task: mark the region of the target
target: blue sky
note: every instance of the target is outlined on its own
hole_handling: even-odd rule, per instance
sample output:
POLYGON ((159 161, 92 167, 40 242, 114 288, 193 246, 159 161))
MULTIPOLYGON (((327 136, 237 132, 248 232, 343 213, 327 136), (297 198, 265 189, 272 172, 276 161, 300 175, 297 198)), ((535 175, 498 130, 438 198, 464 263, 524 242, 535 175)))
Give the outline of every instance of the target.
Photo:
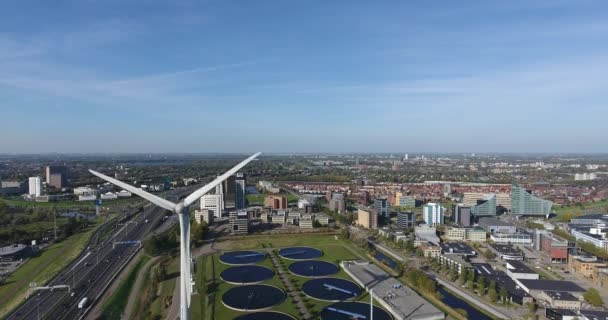
POLYGON ((16 1, 2 3, 0 17, 0 153, 77 152, 496 152, 608 152, 608 2, 602 1, 178 1, 76 0, 72 1, 16 1))

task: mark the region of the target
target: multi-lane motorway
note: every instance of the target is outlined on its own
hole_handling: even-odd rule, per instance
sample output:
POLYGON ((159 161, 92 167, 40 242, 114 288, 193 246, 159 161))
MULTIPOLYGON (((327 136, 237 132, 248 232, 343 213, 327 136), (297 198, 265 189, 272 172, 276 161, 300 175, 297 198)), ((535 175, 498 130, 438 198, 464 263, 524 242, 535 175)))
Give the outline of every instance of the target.
MULTIPOLYGON (((62 289, 36 291, 21 305, 9 315, 6 319, 79 319, 84 316, 88 308, 99 298, 118 272, 137 251, 138 245, 134 244, 121 244, 115 245, 115 242, 132 241, 142 241, 165 216, 165 210, 155 206, 147 205, 142 212, 121 224, 115 224, 109 227, 113 229, 110 236, 102 240, 97 233, 93 238, 88 248, 71 264, 50 282, 47 286, 66 285, 70 286, 70 290, 62 289), (79 304, 85 296, 89 299, 87 305, 79 309, 79 304)), ((178 191, 171 191, 166 195, 169 199, 177 197, 178 191)))

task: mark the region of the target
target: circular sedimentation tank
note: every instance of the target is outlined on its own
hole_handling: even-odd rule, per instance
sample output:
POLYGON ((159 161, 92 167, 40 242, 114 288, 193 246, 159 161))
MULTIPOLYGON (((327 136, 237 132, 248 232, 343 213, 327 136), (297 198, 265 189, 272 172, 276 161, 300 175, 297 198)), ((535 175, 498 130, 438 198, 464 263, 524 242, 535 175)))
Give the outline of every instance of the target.
POLYGON ((290 247, 284 248, 279 250, 279 255, 285 259, 296 260, 303 260, 319 258, 323 255, 322 251, 318 249, 309 247, 290 247))
POLYGON ((270 279, 274 276, 274 272, 270 268, 262 266, 252 265, 246 265, 244 266, 239 266, 231 267, 226 269, 221 272, 220 277, 223 281, 233 284, 241 285, 242 284, 253 284, 261 282, 265 280, 270 279))
POLYGON ((247 285, 234 287, 225 292, 222 297, 223 304, 227 307, 234 310, 243 312, 260 311, 268 309, 275 305, 282 303, 285 299, 286 295, 284 291, 276 287, 268 285, 261 285, 247 285))
POLYGON ((312 279, 303 284, 302 291, 308 296, 318 300, 334 302, 347 300, 355 298, 361 294, 362 290, 356 283, 348 280, 337 278, 320 278, 316 279, 312 279))
POLYGON ((288 269, 292 274, 304 277, 324 277, 332 275, 338 273, 340 269, 337 265, 329 262, 317 260, 307 260, 295 262, 289 265, 288 269))
POLYGON ((270 311, 265 311, 263 312, 257 312, 239 316, 234 318, 233 320, 295 320, 297 319, 285 313, 270 311))
MULTIPOLYGON (((320 320, 341 320, 364 319, 370 319, 370 304, 358 302, 338 302, 326 307, 320 312, 320 320)), ((385 310, 379 307, 375 306, 373 308, 373 320, 393 320, 392 316, 385 310)))
POLYGON ((227 252, 223 254, 219 258, 222 263, 230 265, 243 265, 252 264, 263 261, 266 257, 265 253, 260 252, 256 251, 233 251, 231 252, 227 252))

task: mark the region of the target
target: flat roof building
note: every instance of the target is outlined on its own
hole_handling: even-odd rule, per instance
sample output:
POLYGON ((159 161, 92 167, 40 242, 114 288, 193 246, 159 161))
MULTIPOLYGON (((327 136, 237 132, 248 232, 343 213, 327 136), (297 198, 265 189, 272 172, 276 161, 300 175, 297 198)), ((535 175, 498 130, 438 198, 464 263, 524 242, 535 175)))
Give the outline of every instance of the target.
POLYGON ((378 227, 378 214, 375 208, 360 208, 358 209, 357 218, 357 224, 364 228, 371 229, 377 229, 378 227))
POLYGON ((249 227, 249 217, 247 211, 238 211, 236 212, 232 212, 229 214, 230 228, 232 235, 243 234, 247 234, 249 227))

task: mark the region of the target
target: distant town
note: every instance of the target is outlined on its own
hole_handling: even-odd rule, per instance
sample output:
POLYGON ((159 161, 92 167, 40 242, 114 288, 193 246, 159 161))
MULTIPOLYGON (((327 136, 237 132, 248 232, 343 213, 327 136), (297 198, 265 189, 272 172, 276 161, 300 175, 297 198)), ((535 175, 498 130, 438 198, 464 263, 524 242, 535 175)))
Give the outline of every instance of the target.
MULTIPOLYGON (((376 319, 607 319, 608 291, 608 156, 575 154, 392 154, 264 154, 216 185, 192 204, 190 227, 192 301, 189 312, 194 319, 368 319, 371 311, 376 319)), ((147 202, 134 191, 97 178, 90 169, 175 203, 203 185, 214 181, 244 157, 237 154, 0 155, 0 317, 8 319, 177 319, 180 311, 179 280, 179 216, 147 202)))

